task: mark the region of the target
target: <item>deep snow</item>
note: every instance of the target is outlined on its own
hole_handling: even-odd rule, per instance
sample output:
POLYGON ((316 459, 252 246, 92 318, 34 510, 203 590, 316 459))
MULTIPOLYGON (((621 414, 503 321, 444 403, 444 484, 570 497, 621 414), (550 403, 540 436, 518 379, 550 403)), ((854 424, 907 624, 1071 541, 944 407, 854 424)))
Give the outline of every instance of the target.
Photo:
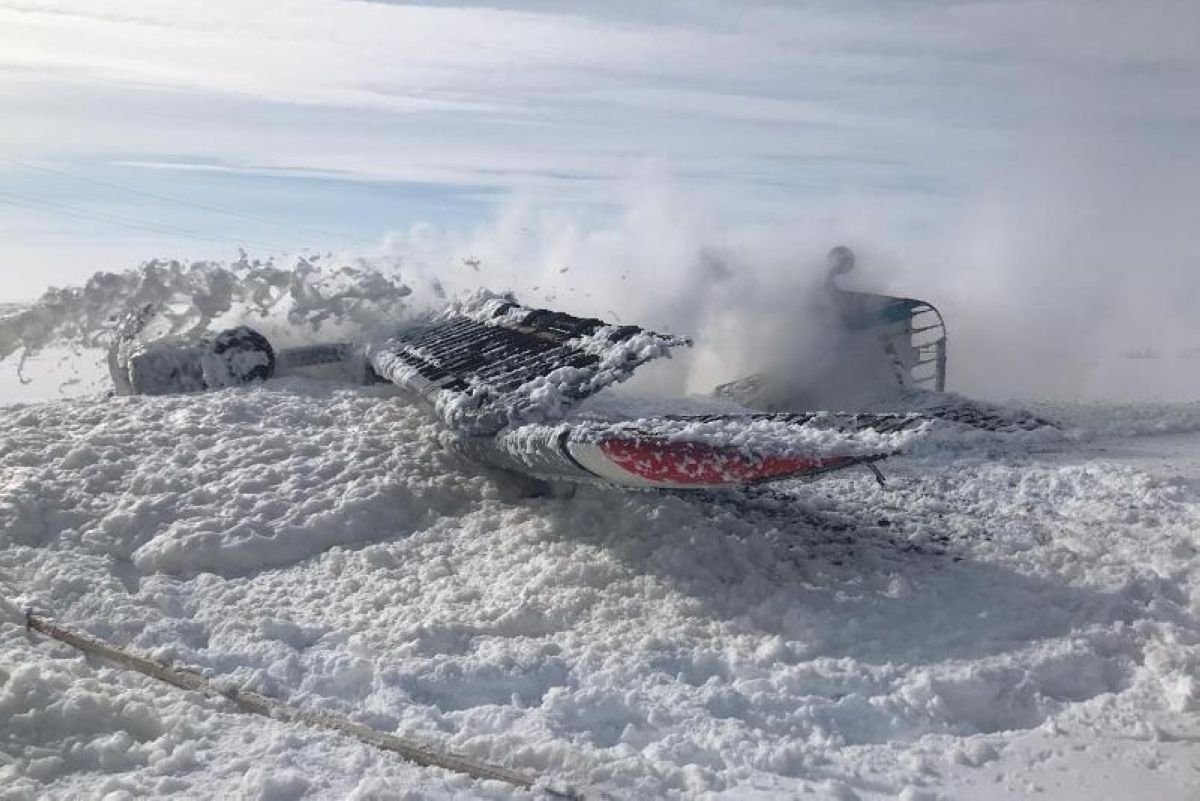
MULTIPOLYGON (((100 398, 94 367, 76 351, 102 342, 113 315, 144 301, 165 304, 168 333, 182 334, 239 319, 322 338, 352 337, 432 305, 442 288, 304 260, 293 269, 156 262, 0 314, 0 364, 9 380, 22 353, 33 384, 0 383, 0 799, 136 798, 373 799, 525 798, 530 794, 412 765, 340 736, 254 717, 124 671, 23 631, 22 610, 29 605, 100 637, 284 700, 574 785, 592 798, 815 799, 1192 799, 1200 796, 1200 403, 1037 406, 1033 411, 1065 422, 1066 434, 971 435, 945 430, 884 463, 884 489, 863 469, 717 501, 581 487, 570 497, 532 496, 527 485, 443 450, 431 414, 391 387, 354 387, 299 378, 196 396, 100 398)), ((592 413, 628 408, 613 389, 590 402, 592 413)), ((658 400, 643 415, 689 410, 687 402, 658 400)))
POLYGON ((1200 405, 1039 407, 1070 424, 1072 436, 1057 442, 948 445, 884 463, 889 485, 880 489, 867 471, 849 471, 728 504, 582 487, 571 498, 527 497, 521 484, 440 450, 430 414, 395 391, 292 379, 198 396, 73 399, 0 408, 0 636, 0 798, 521 798, 529 794, 414 766, 338 736, 256 718, 120 670, 24 632, 20 609, 29 604, 100 636, 311 709, 330 711, 511 767, 543 772, 599 798, 947 798, 1190 799, 1200 791, 1200 405))

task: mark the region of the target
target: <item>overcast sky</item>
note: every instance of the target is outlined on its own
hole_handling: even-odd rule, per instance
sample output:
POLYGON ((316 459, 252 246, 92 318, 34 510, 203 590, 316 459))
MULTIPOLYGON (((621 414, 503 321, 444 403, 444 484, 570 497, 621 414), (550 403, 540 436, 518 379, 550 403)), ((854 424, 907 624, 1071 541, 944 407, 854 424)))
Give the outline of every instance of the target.
MULTIPOLYGON (((639 187, 661 187, 680 207, 703 209, 701 220, 809 233, 814 241, 843 236, 891 257, 916 292, 940 282, 949 297, 1012 296, 1012 286, 1032 287, 1032 300, 1137 266, 1164 290, 1132 303, 1181 305, 1199 290, 1194 239, 1200 164, 1200 2, 1026 1, 634 2, 484 1, 478 5, 318 0, 167 2, 156 0, 0 1, 0 300, 35 297, 47 284, 76 284, 97 268, 125 268, 151 256, 234 257, 239 243, 259 255, 300 247, 369 250, 390 232, 485 227, 506 203, 553 209, 582 225, 622 218, 639 187)), ((1124 278, 1099 282, 1106 298, 1081 293, 1083 306, 1111 300, 1124 278)))

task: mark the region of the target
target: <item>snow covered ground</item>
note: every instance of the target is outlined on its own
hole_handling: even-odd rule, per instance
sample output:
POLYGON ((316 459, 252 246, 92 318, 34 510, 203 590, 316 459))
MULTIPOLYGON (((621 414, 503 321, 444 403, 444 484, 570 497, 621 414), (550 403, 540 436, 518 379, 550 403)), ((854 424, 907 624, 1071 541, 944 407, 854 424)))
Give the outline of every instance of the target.
POLYGON ((407 284, 366 269, 154 262, 0 315, 0 543, 0 799, 138 798, 365 799, 534 798, 536 794, 412 765, 336 734, 241 714, 230 703, 176 690, 23 630, 26 606, 100 637, 312 711, 325 711, 580 789, 587 798, 822 799, 1196 799, 1200 789, 1200 403, 1151 403, 1166 365, 1173 387, 1181 360, 1114 360, 1112 370, 1139 370, 1137 403, 1039 405, 1034 411, 1066 422, 1068 435, 936 437, 885 463, 886 488, 864 470, 716 501, 582 487, 571 497, 531 497, 522 484, 441 449, 431 415, 390 387, 352 387, 297 378, 199 396, 102 398, 103 367, 94 356, 116 314, 146 300, 164 305, 174 332, 210 328, 239 312, 329 339, 420 308, 407 284))
POLYGON ((429 414, 394 391, 290 379, 200 396, 69 400, 0 407, 0 654, 0 798, 502 799, 532 794, 408 764, 341 736, 237 713, 230 704, 179 691, 23 631, 22 608, 32 606, 96 635, 312 710, 321 710, 570 784, 591 798, 818 799, 1194 799, 1200 790, 1200 405, 1054 406, 1036 410, 1068 422, 1073 435, 1059 442, 949 444, 885 463, 884 489, 863 469, 732 503, 584 488, 571 498, 527 497, 519 484, 439 449, 429 414))

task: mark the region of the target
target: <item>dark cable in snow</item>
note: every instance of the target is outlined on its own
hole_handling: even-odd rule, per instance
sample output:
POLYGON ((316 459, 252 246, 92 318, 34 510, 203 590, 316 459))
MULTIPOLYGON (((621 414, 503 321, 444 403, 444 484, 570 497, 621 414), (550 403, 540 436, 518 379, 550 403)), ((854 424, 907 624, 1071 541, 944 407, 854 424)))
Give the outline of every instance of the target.
POLYGON ((477 779, 499 781, 526 789, 537 788, 555 797, 582 801, 583 795, 569 789, 553 789, 523 773, 478 761, 462 755, 438 750, 406 738, 380 732, 358 723, 326 713, 306 711, 256 693, 229 687, 222 688, 198 673, 172 667, 161 662, 137 655, 92 636, 66 629, 26 609, 25 622, 26 630, 37 631, 89 654, 107 659, 119 665, 183 689, 199 692, 209 697, 223 697, 232 701, 242 710, 285 722, 298 722, 347 735, 383 750, 391 751, 420 766, 441 768, 465 774, 477 779))

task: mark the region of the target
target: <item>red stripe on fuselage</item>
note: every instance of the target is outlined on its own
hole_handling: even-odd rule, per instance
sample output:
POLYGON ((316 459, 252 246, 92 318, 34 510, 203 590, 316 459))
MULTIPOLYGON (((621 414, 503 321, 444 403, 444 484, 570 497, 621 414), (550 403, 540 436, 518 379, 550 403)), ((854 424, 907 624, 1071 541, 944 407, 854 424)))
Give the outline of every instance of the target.
POLYGON ((600 448, 611 461, 623 469, 650 482, 677 485, 714 485, 747 484, 829 469, 851 463, 852 457, 807 458, 765 455, 749 456, 736 449, 691 442, 674 442, 650 438, 608 439, 599 443, 600 448))

